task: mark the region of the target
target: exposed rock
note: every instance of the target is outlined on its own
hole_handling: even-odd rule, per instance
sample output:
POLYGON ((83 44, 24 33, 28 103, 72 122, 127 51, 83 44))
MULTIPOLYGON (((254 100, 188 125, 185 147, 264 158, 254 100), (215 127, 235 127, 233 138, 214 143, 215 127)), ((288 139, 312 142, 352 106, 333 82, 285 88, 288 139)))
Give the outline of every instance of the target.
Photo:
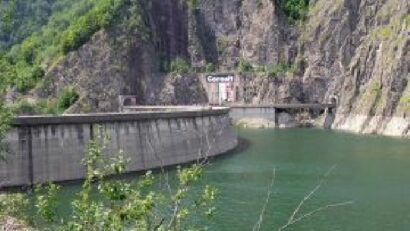
POLYGON ((4 217, 0 217, 0 231, 35 231, 32 229, 28 228, 28 226, 24 224, 24 222, 18 220, 18 219, 8 216, 4 217))
POLYGON ((292 74, 245 74, 239 92, 240 102, 252 104, 271 103, 328 103, 333 96, 339 100, 335 118, 323 118, 329 126, 331 122, 333 128, 365 133, 409 136, 410 118, 410 83, 409 67, 410 59, 409 2, 401 0, 312 0, 308 18, 298 26, 289 24, 275 0, 217 0, 201 1, 197 9, 188 9, 177 0, 152 0, 150 4, 146 1, 139 1, 143 22, 142 28, 131 30, 122 27, 120 23, 107 30, 98 32, 91 41, 76 51, 71 53, 48 71, 44 86, 37 92, 40 97, 57 96, 62 89, 72 84, 81 94, 81 99, 73 110, 112 111, 118 108, 117 98, 119 94, 138 95, 138 104, 198 104, 207 102, 207 95, 196 75, 169 75, 160 73, 163 64, 177 57, 190 61, 195 68, 211 62, 216 64, 220 71, 234 71, 240 59, 245 59, 255 67, 282 62, 296 66, 292 74))
POLYGON ((332 1, 318 0, 313 8, 308 19, 306 29, 302 30, 301 37, 303 51, 300 55, 307 61, 307 68, 303 77, 304 88, 317 88, 312 86, 312 82, 321 80, 323 91, 318 94, 305 94, 309 100, 328 101, 331 95, 338 95, 339 103, 333 128, 347 130, 362 133, 371 133, 404 136, 408 135, 410 120, 409 116, 410 110, 408 97, 410 93, 408 83, 410 79, 409 70, 410 57, 409 16, 409 1, 393 0, 380 0, 370 1, 344 0, 332 1))

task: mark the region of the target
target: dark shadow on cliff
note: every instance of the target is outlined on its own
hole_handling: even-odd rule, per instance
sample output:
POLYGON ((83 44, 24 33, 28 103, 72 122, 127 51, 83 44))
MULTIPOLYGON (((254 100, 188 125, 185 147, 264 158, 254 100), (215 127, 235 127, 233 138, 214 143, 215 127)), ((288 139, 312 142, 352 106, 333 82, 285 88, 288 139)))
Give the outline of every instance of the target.
POLYGON ((207 63, 214 63, 214 64, 218 62, 218 58, 216 38, 215 33, 206 21, 204 14, 199 10, 194 10, 193 14, 194 16, 195 21, 195 25, 193 25, 193 29, 195 34, 198 39, 203 53, 207 63))

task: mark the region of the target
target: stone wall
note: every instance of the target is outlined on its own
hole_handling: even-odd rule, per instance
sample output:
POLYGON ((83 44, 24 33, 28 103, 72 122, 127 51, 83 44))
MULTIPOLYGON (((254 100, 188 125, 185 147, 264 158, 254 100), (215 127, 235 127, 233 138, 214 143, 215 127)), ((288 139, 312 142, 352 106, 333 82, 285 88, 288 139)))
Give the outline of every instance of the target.
POLYGON ((85 173, 85 167, 81 164, 88 141, 96 136, 97 131, 105 131, 111 138, 107 147, 107 155, 115 155, 119 150, 123 150, 126 156, 130 161, 127 171, 131 172, 144 170, 194 161, 200 158, 210 157, 229 151, 237 146, 237 138, 231 129, 228 108, 216 108, 207 110, 194 110, 166 112, 112 113, 80 115, 28 117, 20 117, 15 120, 13 130, 9 133, 8 138, 12 153, 8 155, 6 162, 0 162, 0 188, 36 184, 51 181, 62 181, 82 179, 85 173))

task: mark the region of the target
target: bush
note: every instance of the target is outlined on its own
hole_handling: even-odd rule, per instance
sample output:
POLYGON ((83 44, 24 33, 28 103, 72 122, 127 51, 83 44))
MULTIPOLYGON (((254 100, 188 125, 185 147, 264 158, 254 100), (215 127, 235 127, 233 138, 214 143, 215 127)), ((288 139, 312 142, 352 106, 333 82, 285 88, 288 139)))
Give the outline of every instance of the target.
POLYGON ((292 21, 304 20, 306 18, 308 11, 309 4, 309 0, 280 0, 280 6, 289 19, 292 21))
POLYGON ((208 73, 215 72, 216 68, 214 64, 212 63, 208 63, 205 67, 205 71, 208 73))
MULTIPOLYGON (((298 65, 294 64, 289 64, 285 61, 279 61, 279 63, 265 66, 259 66, 256 68, 256 72, 260 75, 268 76, 271 77, 279 75, 282 75, 287 73, 291 73, 295 74, 298 68, 298 65)), ((298 61, 301 62, 303 61, 298 61)), ((301 65, 303 64, 298 64, 301 65)))
POLYGON ((252 72, 253 70, 253 66, 248 61, 244 59, 240 59, 238 66, 238 71, 241 73, 252 72))
MULTIPOLYGON (((6 134, 10 127, 10 123, 12 119, 12 111, 7 107, 0 101, 0 161, 2 161, 4 157, 8 150, 8 146, 6 142, 4 142, 4 140, 6 136, 6 134)), ((0 208, 2 207, 1 202, 1 197, 0 200, 0 208)), ((1 215, 1 210, 0 212, 0 217, 1 215)))
POLYGON ((9 13, 2 15, 4 8, 7 4, 0 4, 0 13, 3 17, 3 21, 9 21, 13 26, 10 33, 4 33, 2 22, 0 22, 0 49, 5 48, 0 53, 4 53, 4 57, 0 59, 0 69, 1 77, 0 90, 5 88, 10 85, 15 86, 20 92, 24 93, 33 88, 41 77, 44 75, 44 72, 38 65, 52 66, 61 56, 79 48, 91 38, 93 34, 102 29, 110 26, 112 22, 118 18, 120 9, 123 8, 124 4, 137 5, 136 1, 120 0, 78 0, 74 1, 64 0, 55 1, 43 0, 37 0, 30 4, 23 0, 8 1, 16 5, 9 13), (15 14, 17 11, 19 15, 15 14))
POLYGON ((33 75, 31 67, 26 65, 23 63, 19 63, 15 65, 16 76, 14 76, 13 82, 16 87, 18 91, 24 93, 35 86, 35 80, 33 79, 33 75))
POLYGON ((32 74, 32 78, 37 81, 38 80, 44 77, 45 73, 43 69, 39 66, 37 66, 33 68, 32 74))
POLYGON ((12 107, 14 113, 20 115, 25 115, 46 114, 59 114, 63 112, 63 111, 58 108, 57 103, 56 101, 50 100, 40 100, 34 103, 28 102, 29 101, 23 99, 13 105, 13 109, 12 107))
POLYGON ((74 88, 70 87, 63 90, 58 100, 58 108, 61 110, 65 110, 69 108, 71 106, 79 99, 79 95, 75 90, 74 88))
POLYGON ((281 60, 278 64, 274 64, 266 66, 265 69, 265 74, 268 76, 275 76, 288 73, 294 73, 296 70, 296 65, 287 64, 286 62, 282 61, 281 60))
POLYGON ((23 60, 29 64, 33 64, 36 57, 36 37, 31 37, 23 42, 20 48, 20 53, 23 60))
POLYGON ((22 100, 20 101, 14 105, 13 110, 16 114, 21 115, 31 115, 38 114, 39 111, 35 104, 33 104, 29 102, 26 100, 22 100))
POLYGON ((219 56, 223 55, 229 46, 230 45, 230 41, 228 37, 224 36, 222 36, 217 38, 217 49, 219 56))
POLYGON ((175 58, 177 59, 172 60, 170 64, 169 65, 169 71, 172 73, 177 74, 181 74, 188 73, 192 71, 191 66, 183 59, 179 57, 175 58))
POLYGON ((77 49, 87 42, 88 42, 92 35, 101 29, 109 26, 111 22, 114 18, 123 1, 121 0, 104 0, 106 1, 101 1, 98 5, 85 15, 81 17, 74 23, 70 26, 63 37, 62 44, 62 50, 64 54, 77 49))

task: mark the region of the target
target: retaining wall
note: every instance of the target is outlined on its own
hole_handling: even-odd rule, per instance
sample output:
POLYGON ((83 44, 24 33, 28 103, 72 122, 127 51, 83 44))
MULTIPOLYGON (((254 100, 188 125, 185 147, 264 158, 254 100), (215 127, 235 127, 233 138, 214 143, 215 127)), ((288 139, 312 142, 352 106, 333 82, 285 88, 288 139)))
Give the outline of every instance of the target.
POLYGON ((168 112, 149 112, 98 114, 58 116, 22 117, 15 118, 14 127, 7 137, 12 151, 7 157, 7 162, 0 162, 0 188, 37 184, 52 181, 62 181, 82 179, 85 174, 85 167, 81 164, 88 141, 96 136, 96 127, 100 126, 111 138, 107 148, 109 155, 115 155, 119 150, 123 150, 130 162, 127 168, 128 172, 144 170, 165 166, 189 162, 197 159, 220 154, 235 148, 237 144, 237 138, 230 127, 229 109, 225 108, 168 112))

